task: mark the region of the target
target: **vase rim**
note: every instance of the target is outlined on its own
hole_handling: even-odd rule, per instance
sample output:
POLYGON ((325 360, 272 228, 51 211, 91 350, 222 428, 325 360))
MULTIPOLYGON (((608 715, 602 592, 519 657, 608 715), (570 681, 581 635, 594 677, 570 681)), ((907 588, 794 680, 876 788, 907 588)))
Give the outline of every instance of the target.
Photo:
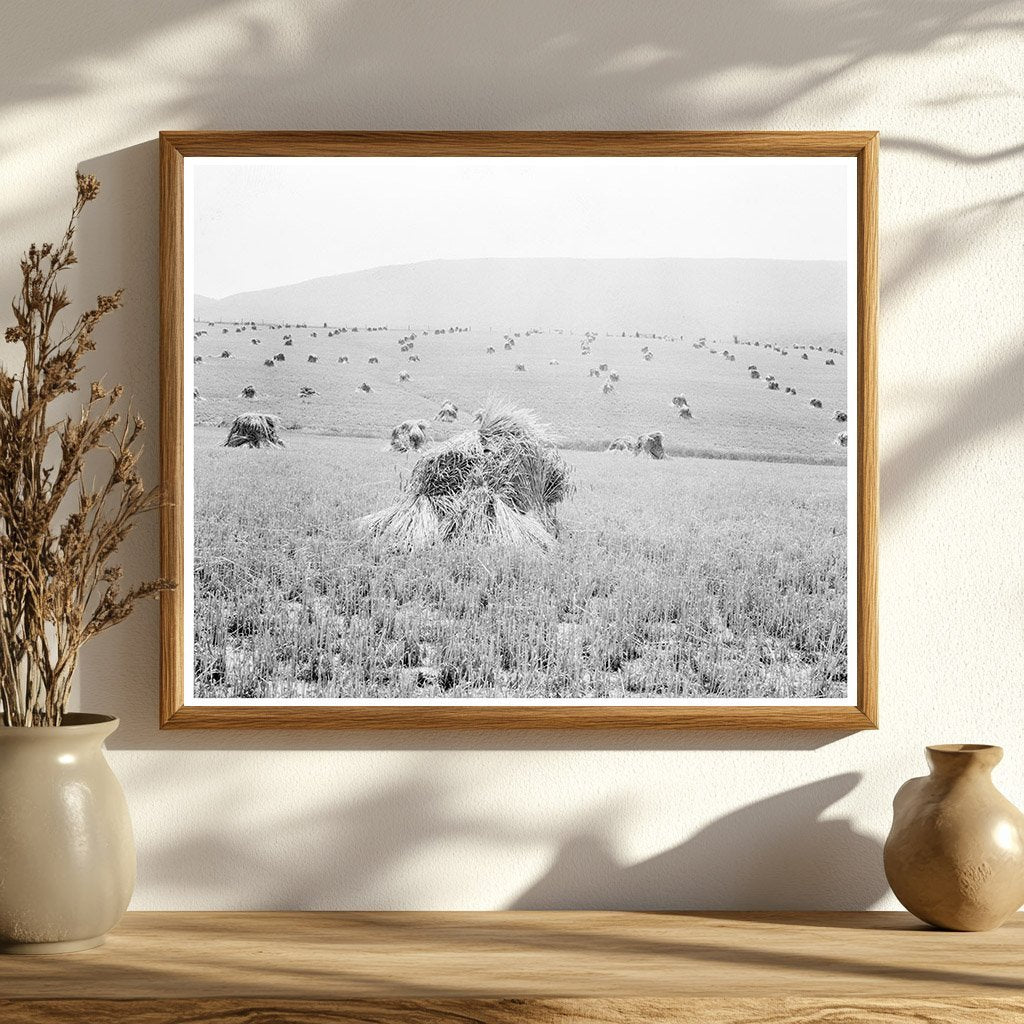
POLYGON ((996 745, 990 744, 933 744, 926 747, 927 750, 945 754, 974 754, 986 751, 997 751, 1002 752, 1002 748, 996 745))

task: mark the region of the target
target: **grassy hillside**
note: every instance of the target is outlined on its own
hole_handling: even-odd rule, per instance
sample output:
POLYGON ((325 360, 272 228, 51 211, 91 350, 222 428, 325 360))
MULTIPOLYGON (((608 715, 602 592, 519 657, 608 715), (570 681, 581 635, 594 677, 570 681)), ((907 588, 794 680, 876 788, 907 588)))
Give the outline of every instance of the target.
MULTIPOLYGON (((650 337, 595 334, 588 355, 582 353, 583 333, 546 329, 533 334, 529 323, 499 330, 471 328, 459 333, 432 333, 449 325, 390 325, 391 329, 325 336, 341 323, 305 328, 197 322, 195 382, 202 400, 195 402, 195 422, 207 426, 228 425, 239 412, 264 412, 279 415, 286 429, 380 439, 383 446, 394 424, 409 417, 431 420, 435 437, 446 437, 470 424, 473 412, 492 394, 532 408, 561 436, 564 448, 601 449, 615 436, 662 430, 669 453, 842 463, 847 453, 835 440, 847 427, 834 421, 835 410, 846 410, 847 357, 819 352, 788 347, 786 355, 754 344, 755 338, 708 337, 706 347, 695 349, 697 335, 650 337), (460 407, 459 421, 444 425, 435 419, 441 403, 450 400, 460 407), (681 420, 670 401, 675 394, 685 395, 694 418, 681 420), (398 341, 416 332, 413 350, 402 353, 398 341), (611 394, 601 392, 612 370, 620 375, 611 394), (239 397, 247 384, 257 389, 255 400, 239 397), (755 363, 763 377, 752 381, 746 366, 755 363), (776 376, 781 390, 768 390, 766 375, 776 376), (263 362, 279 353, 286 357, 271 368, 263 362), (506 332, 514 336, 515 348, 504 350, 506 332), (588 374, 603 363, 609 368, 597 378, 588 374), (318 392, 310 398, 299 397, 303 386, 318 392), (649 347, 654 358, 644 361, 641 346, 649 347), (411 380, 399 383, 399 372, 409 372, 411 380), (368 395, 358 389, 364 381, 373 389, 368 395), (812 397, 822 401, 822 409, 810 407, 812 397), (787 385, 796 388, 797 396, 784 393, 787 385), (736 361, 724 358, 726 348, 736 361)), ((836 340, 808 333, 801 343, 829 348, 836 340)))

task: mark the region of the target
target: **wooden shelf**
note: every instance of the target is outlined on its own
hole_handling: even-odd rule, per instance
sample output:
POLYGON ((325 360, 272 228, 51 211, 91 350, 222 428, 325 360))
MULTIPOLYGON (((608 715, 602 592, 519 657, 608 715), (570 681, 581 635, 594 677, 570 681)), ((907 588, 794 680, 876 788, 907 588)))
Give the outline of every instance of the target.
POLYGON ((169 1024, 173 1022, 232 1024, 324 1024, 328 1021, 398 1022, 402 1024, 559 1022, 729 1024, 800 1022, 837 1024, 906 1021, 999 1023, 1024 1021, 1024 914, 995 932, 971 934, 935 932, 902 913, 786 914, 548 912, 463 913, 138 913, 129 914, 101 948, 62 956, 0 956, 0 1020, 7 1024, 169 1024))

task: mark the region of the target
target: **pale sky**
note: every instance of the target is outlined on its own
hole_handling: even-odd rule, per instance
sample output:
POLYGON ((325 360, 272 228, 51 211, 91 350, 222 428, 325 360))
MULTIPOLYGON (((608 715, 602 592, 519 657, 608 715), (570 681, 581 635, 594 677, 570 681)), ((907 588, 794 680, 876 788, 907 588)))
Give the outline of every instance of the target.
POLYGON ((194 291, 214 298, 374 267, 439 259, 558 256, 583 258, 722 257, 845 260, 854 219, 856 168, 854 158, 416 157, 192 158, 186 159, 186 212, 194 210, 194 291))

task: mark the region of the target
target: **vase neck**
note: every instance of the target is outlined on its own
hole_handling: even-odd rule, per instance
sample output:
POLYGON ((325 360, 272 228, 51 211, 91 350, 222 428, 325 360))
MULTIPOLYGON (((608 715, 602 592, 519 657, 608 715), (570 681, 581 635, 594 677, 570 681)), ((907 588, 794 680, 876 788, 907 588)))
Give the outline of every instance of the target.
POLYGON ((1002 760, 1003 750, 998 746, 978 744, 945 744, 928 746, 926 750, 928 760, 933 776, 953 779, 963 776, 990 776, 992 769, 1002 760))
POLYGON ((67 713, 63 717, 61 726, 22 726, 0 727, 0 744, 6 748, 19 747, 39 749, 48 748, 67 748, 80 745, 81 750, 91 746, 98 750, 107 737, 117 729, 119 721, 116 717, 81 713, 67 713))

